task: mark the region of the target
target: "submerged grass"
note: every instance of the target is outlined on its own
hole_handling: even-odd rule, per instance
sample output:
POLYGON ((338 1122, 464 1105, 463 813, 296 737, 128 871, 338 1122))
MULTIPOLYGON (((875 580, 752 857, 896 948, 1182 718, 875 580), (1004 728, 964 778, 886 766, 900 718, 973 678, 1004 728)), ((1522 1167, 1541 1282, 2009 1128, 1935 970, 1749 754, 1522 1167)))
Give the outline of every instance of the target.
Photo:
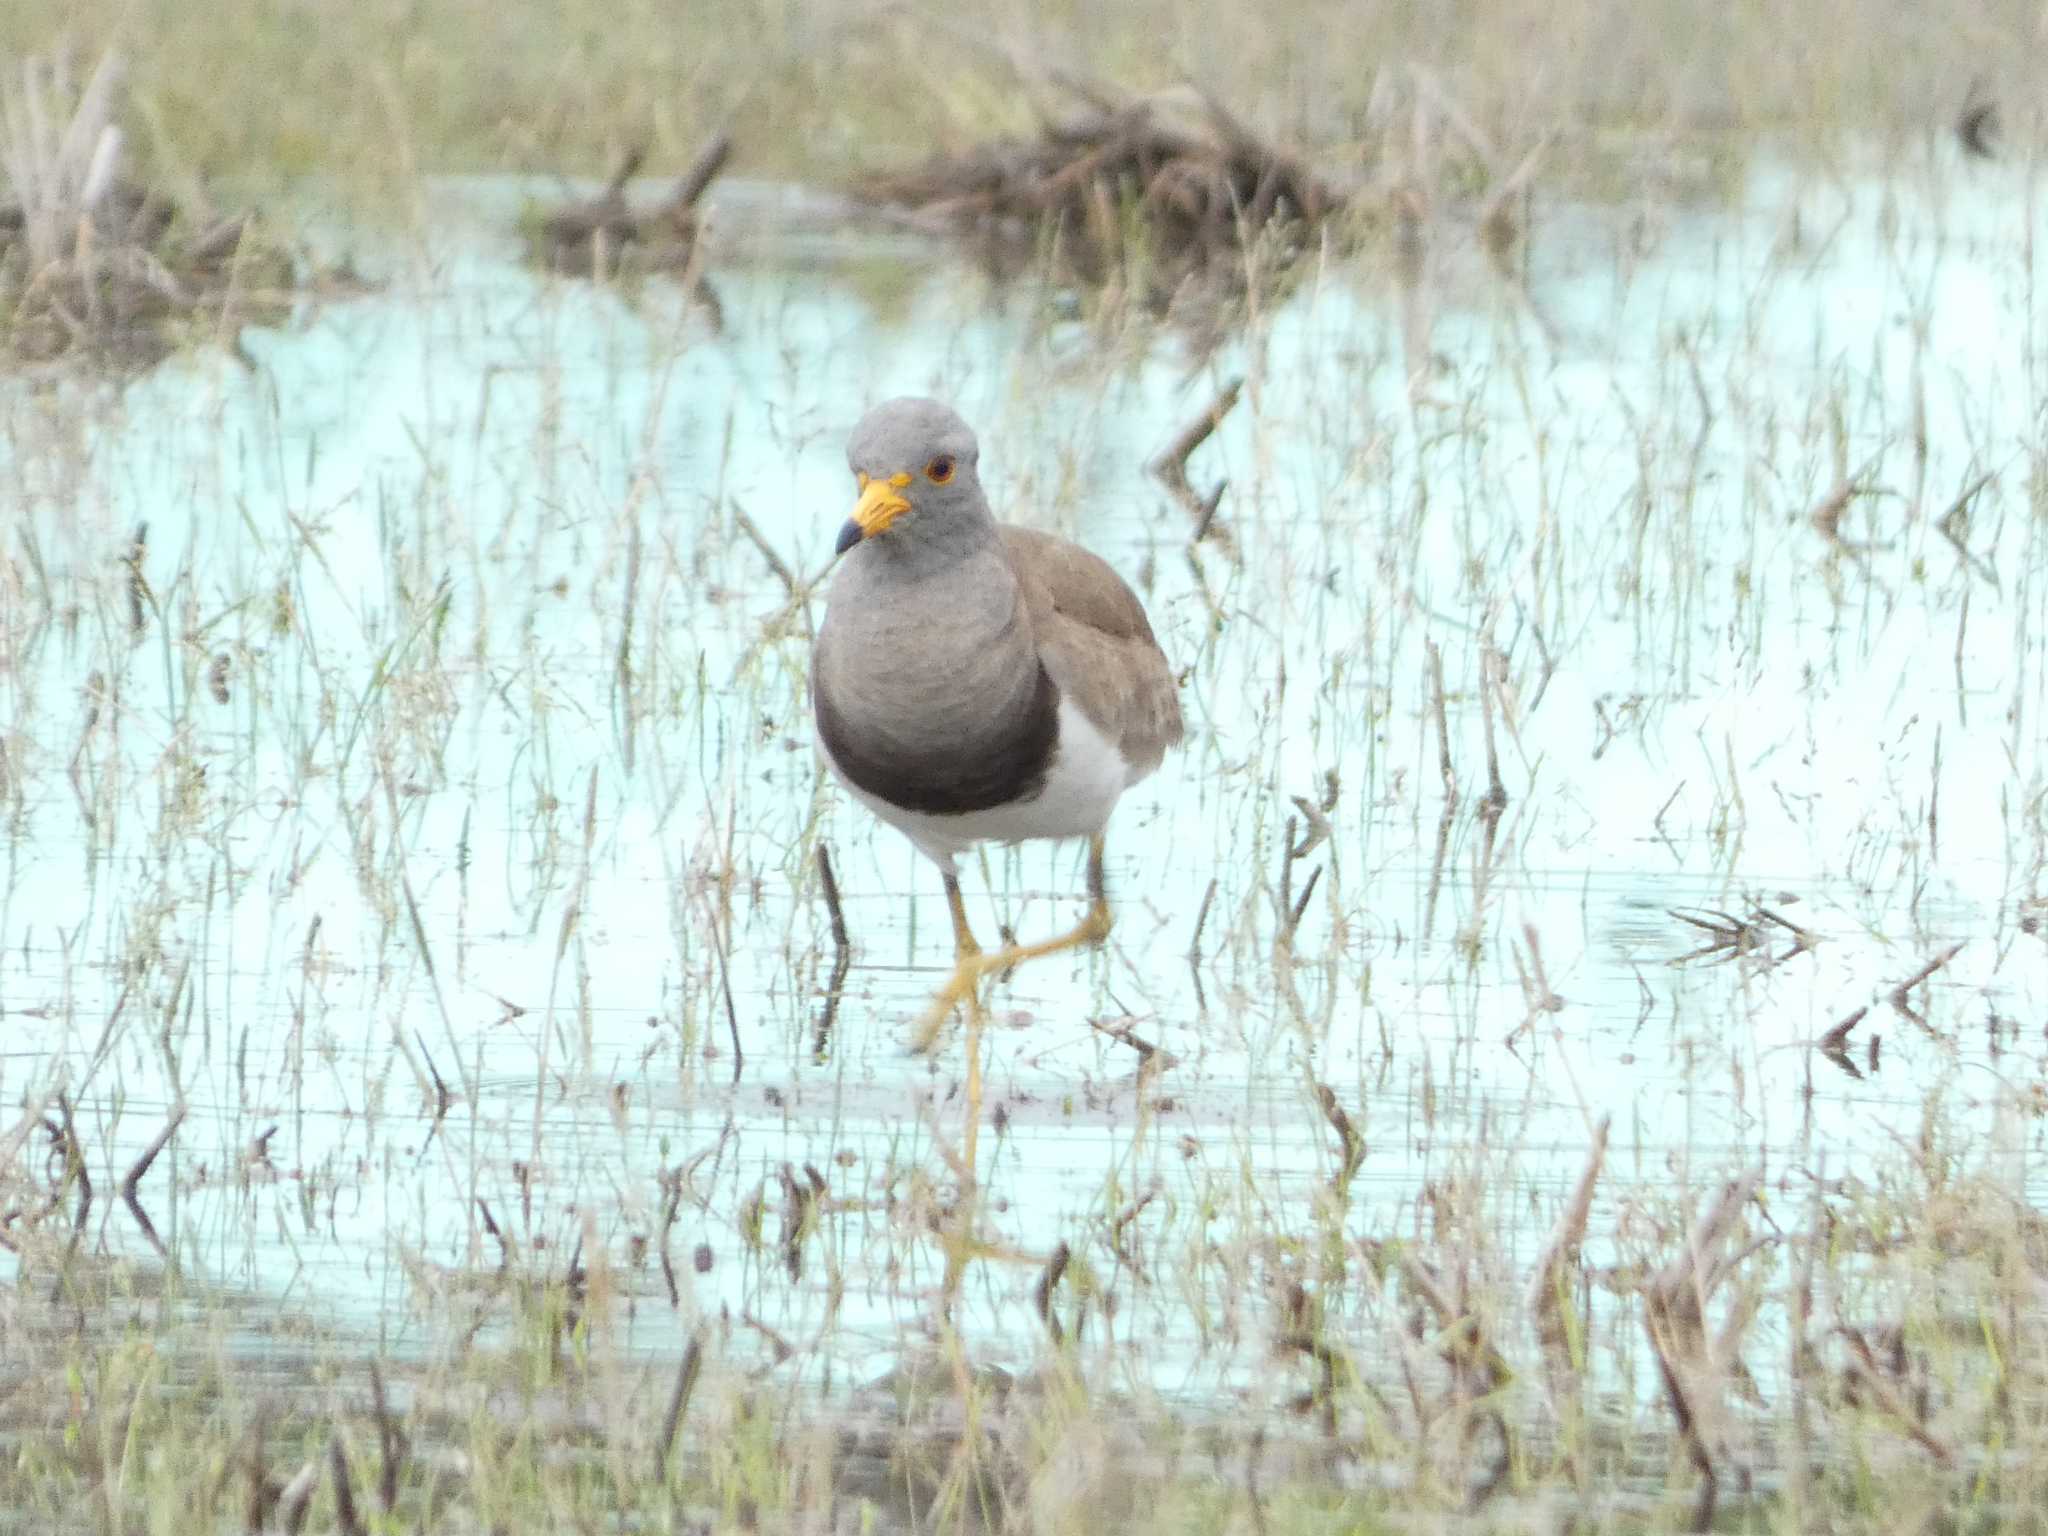
MULTIPOLYGON (((1200 347, 1109 294, 1074 305, 885 247, 872 304, 811 248, 723 273, 723 332, 677 289, 560 282, 464 246, 426 278, 133 383, 0 390, 0 466, 18 513, 0 534, 0 990, 12 1124, 0 1124, 0 1522, 25 1530, 1552 1531, 2036 1530, 2048 1483, 2048 1228, 2039 1217, 2048 823, 2038 747, 2044 589, 2030 161, 1959 175, 1950 145, 1899 148, 2003 21, 1925 23, 1844 3, 1806 17, 1810 50, 1741 15, 1492 9, 1464 34, 1404 35, 1405 12, 1126 9, 1087 24, 1104 74, 1216 73, 1275 130, 1378 152, 1384 69, 1504 152, 1570 120, 1675 129, 1714 116, 1890 130, 1876 179, 1839 171, 1726 212, 1644 197, 1622 212, 1561 203, 1507 253, 1411 187, 1386 253, 1311 252, 1285 291, 1258 282, 1200 347), (959 1053, 906 1065, 896 1034, 930 991, 936 897, 821 787, 808 751, 804 664, 823 545, 846 493, 836 440, 858 402, 905 387, 953 394, 983 426, 998 495, 1107 552, 1139 585, 1184 676, 1191 744, 1118 818, 1118 937, 1080 978, 1024 974, 995 993, 980 1183, 955 1151, 959 1053)), ((138 107, 172 161, 222 171, 339 169, 440 218, 420 166, 596 163, 642 137, 677 163, 728 121, 743 161, 828 177, 984 121, 1000 66, 943 72, 975 27, 1021 51, 1079 16, 734 7, 715 28, 656 10, 226 7, 205 21, 89 0, 64 12, 83 38, 136 31, 138 107)), ((1049 928, 1064 866, 991 851, 968 882, 1009 930, 1049 928)), ((52 25, 30 0, 0 30, 52 25)))
MULTIPOLYGON (((1079 1328, 1046 1334, 1021 1372, 974 1366, 951 1333, 902 1357, 892 1371, 824 1392, 800 1387, 794 1354, 758 1357, 729 1313, 685 1331, 595 1244, 563 1264, 532 1257, 468 1275, 467 1323, 400 1357, 285 1307, 258 1339, 229 1320, 246 1299, 191 1287, 179 1276, 73 1251, 63 1217, 11 1227, 23 1265, 0 1318, 9 1349, 0 1376, 0 1528, 47 1531, 485 1529, 628 1527, 769 1531, 1366 1532, 1452 1527, 1597 1531, 2033 1531, 2048 1490, 2048 1223, 2014 1203, 1985 1156, 1933 1141, 1920 1154, 1851 1178, 1779 1180, 1766 1209, 1754 1180, 1736 1181, 1720 1211, 1746 1234, 1732 1249, 1694 1230, 1684 1208, 1625 1207, 1622 1265, 1582 1271, 1576 1235, 1529 1289, 1528 1303, 1560 1318, 1539 1371, 1515 1268, 1485 1234, 1510 1192, 1472 1178, 1438 1191, 1432 1225, 1397 1241, 1358 1241, 1334 1208, 1321 1233, 1237 1235, 1228 1244, 1299 1270, 1277 1293, 1268 1383, 1238 1408, 1177 1404, 1125 1387, 1118 1355, 1143 1346, 1079 1328), (1584 1371, 1599 1356, 1641 1356, 1647 1342, 1671 1394, 1672 1418, 1586 1388, 1584 1371)), ((1097 1273, 1094 1300, 1157 1283, 1135 1262, 1097 1273)))

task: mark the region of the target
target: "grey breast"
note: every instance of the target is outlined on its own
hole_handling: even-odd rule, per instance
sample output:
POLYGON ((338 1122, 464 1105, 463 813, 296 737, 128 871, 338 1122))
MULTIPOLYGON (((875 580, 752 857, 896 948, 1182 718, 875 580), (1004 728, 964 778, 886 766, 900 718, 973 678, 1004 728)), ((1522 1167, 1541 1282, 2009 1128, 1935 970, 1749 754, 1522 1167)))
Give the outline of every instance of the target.
POLYGON ((835 578, 818 639, 813 677, 813 707, 819 738, 832 765, 851 785, 893 806, 930 815, 959 815, 1029 801, 1041 792, 1058 745, 1059 686, 1039 657, 1030 605, 1003 546, 992 541, 985 553, 933 574, 910 574, 886 552, 862 545, 853 550, 835 578))

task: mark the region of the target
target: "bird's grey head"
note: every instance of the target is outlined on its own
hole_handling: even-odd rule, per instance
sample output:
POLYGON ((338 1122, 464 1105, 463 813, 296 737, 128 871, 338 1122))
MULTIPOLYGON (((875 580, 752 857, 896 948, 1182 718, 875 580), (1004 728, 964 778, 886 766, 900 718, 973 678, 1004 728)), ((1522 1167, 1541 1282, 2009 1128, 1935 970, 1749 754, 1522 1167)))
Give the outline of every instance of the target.
POLYGON ((838 536, 837 550, 842 553, 864 540, 883 539, 888 546, 929 548, 970 544, 985 539, 993 525, 977 476, 978 445, 973 431, 952 409, 934 399, 898 398, 872 408, 855 427, 848 440, 847 459, 859 487, 858 505, 838 536))

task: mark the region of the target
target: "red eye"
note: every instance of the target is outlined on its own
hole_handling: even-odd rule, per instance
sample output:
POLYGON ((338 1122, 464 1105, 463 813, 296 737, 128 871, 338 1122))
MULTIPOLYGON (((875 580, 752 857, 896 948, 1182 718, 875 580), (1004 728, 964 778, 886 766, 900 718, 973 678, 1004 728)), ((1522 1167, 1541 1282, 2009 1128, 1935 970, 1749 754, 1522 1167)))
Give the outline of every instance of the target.
POLYGON ((933 459, 926 467, 925 473, 933 483, 943 485, 953 478, 955 471, 955 461, 949 456, 942 455, 933 459))

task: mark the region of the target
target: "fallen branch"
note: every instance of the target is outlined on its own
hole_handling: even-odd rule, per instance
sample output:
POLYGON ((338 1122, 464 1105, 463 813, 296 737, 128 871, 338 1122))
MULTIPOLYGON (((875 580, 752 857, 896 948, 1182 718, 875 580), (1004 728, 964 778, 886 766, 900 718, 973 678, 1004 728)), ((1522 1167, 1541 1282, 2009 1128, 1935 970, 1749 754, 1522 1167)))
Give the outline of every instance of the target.
POLYGON ((1043 128, 1034 140, 1000 139, 865 183, 868 199, 911 209, 979 237, 988 256, 1016 268, 1038 256, 1046 230, 1055 231, 1057 258, 1072 276, 1092 284, 1136 282, 1149 302, 1168 302, 1189 278, 1207 274, 1240 284, 1248 278, 1247 248, 1261 241, 1263 253, 1283 262, 1310 248, 1307 234, 1343 208, 1345 196, 1297 155, 1259 137, 1212 93, 1192 86, 1130 97, 1101 84, 1054 74, 1045 82, 1064 93, 1073 108, 1063 118, 1042 110, 1043 128))
POLYGON ((669 198, 649 210, 637 209, 626 196, 626 186, 642 167, 645 150, 638 145, 627 151, 600 193, 530 218, 529 255, 535 264, 566 275, 603 277, 625 268, 640 271, 689 271, 700 231, 697 204, 725 164, 733 148, 728 135, 715 135, 699 152, 669 198))

